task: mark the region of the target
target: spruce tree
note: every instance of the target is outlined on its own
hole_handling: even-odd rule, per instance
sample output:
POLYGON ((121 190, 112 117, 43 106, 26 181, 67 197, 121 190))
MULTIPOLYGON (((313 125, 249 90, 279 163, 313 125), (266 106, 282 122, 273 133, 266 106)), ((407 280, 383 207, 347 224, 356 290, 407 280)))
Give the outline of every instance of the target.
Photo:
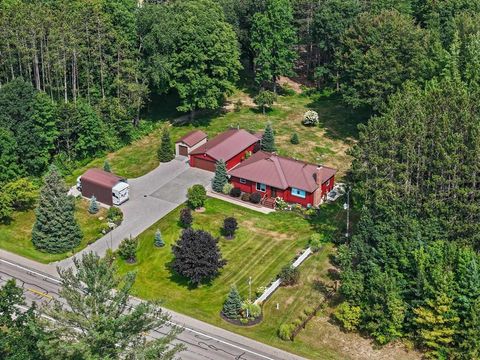
POLYGON ((223 192, 223 189, 228 180, 227 170, 225 162, 223 160, 219 160, 216 165, 214 179, 213 177, 212 184, 212 189, 217 192, 223 192))
POLYGON ((158 228, 155 234, 154 241, 154 245, 157 247, 163 247, 165 244, 163 240, 162 235, 159 229, 158 228))
POLYGON ((103 166, 103 170, 107 172, 111 172, 111 168, 110 164, 108 160, 105 160, 103 166))
POLYGON ((261 142, 261 150, 268 152, 274 152, 277 150, 275 144, 275 142, 274 133, 270 123, 267 123, 261 142))
POLYGON ((223 307, 222 312, 224 316, 230 319, 234 319, 238 318, 240 312, 242 307, 242 299, 236 287, 232 286, 228 295, 223 305, 223 307))
POLYGON ((75 199, 67 194, 67 188, 56 167, 52 165, 49 171, 45 178, 36 212, 36 220, 32 232, 32 241, 34 245, 38 250, 50 253, 62 253, 73 249, 79 244, 83 236, 80 228, 75 218, 75 199))
POLYGON ((293 133, 291 137, 290 142, 295 145, 299 144, 299 138, 297 133, 293 133))
POLYGON ((160 162, 168 162, 174 159, 173 147, 171 141, 169 131, 165 128, 162 134, 161 143, 157 153, 158 158, 160 162))
POLYGON ((88 207, 88 212, 91 214, 95 214, 99 211, 99 207, 95 196, 92 196, 90 200, 89 209, 88 207))

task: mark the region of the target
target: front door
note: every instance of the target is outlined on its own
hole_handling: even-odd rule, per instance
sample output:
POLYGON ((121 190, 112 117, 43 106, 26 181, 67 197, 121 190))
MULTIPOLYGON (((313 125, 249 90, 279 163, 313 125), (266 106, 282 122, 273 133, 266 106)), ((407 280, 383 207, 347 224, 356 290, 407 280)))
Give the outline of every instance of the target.
POLYGON ((271 196, 272 198, 276 198, 277 197, 277 193, 276 188, 272 187, 271 188, 271 196))

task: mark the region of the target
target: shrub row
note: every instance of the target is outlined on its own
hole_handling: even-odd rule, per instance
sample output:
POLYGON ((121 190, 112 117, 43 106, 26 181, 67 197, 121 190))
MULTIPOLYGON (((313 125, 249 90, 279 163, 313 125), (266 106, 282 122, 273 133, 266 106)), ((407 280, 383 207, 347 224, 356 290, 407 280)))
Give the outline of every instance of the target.
POLYGON ((278 330, 278 335, 282 340, 289 341, 293 341, 294 337, 301 327, 304 327, 309 320, 316 314, 316 310, 312 307, 306 307, 302 312, 296 319, 289 323, 285 323, 281 324, 278 330))

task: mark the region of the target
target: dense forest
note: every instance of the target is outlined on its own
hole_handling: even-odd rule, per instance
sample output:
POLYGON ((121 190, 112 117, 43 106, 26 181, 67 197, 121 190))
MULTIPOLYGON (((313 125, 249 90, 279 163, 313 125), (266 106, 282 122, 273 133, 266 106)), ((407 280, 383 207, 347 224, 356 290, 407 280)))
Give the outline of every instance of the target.
POLYGON ((220 108, 242 74, 251 74, 258 90, 278 91, 276 80, 281 76, 294 76, 315 92, 331 91, 353 109, 368 109, 373 117, 360 128, 360 137, 351 154, 354 158, 349 178, 355 205, 362 214, 351 239, 339 246, 337 262, 341 269, 342 325, 368 333, 382 344, 398 339, 411 340, 433 358, 480 359, 480 104, 480 0, 153 0, 140 2, 129 0, 0 0, 0 184, 0 219, 4 220, 15 207, 15 193, 7 194, 5 190, 42 177, 53 162, 63 171, 134 140, 142 126, 141 113, 152 98, 169 92, 178 98, 178 111, 190 113, 192 121, 199 110, 220 108))

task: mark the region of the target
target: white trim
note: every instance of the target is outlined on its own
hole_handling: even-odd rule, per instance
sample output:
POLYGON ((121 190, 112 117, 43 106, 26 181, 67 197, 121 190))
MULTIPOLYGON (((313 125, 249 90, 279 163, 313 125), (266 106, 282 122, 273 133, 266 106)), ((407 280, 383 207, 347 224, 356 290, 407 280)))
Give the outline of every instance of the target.
POLYGON ((299 189, 297 188, 291 187, 291 195, 297 197, 305 199, 307 194, 308 193, 304 190, 299 189), (295 194, 294 192, 295 190, 295 194), (303 192, 303 196, 302 194, 303 192))

